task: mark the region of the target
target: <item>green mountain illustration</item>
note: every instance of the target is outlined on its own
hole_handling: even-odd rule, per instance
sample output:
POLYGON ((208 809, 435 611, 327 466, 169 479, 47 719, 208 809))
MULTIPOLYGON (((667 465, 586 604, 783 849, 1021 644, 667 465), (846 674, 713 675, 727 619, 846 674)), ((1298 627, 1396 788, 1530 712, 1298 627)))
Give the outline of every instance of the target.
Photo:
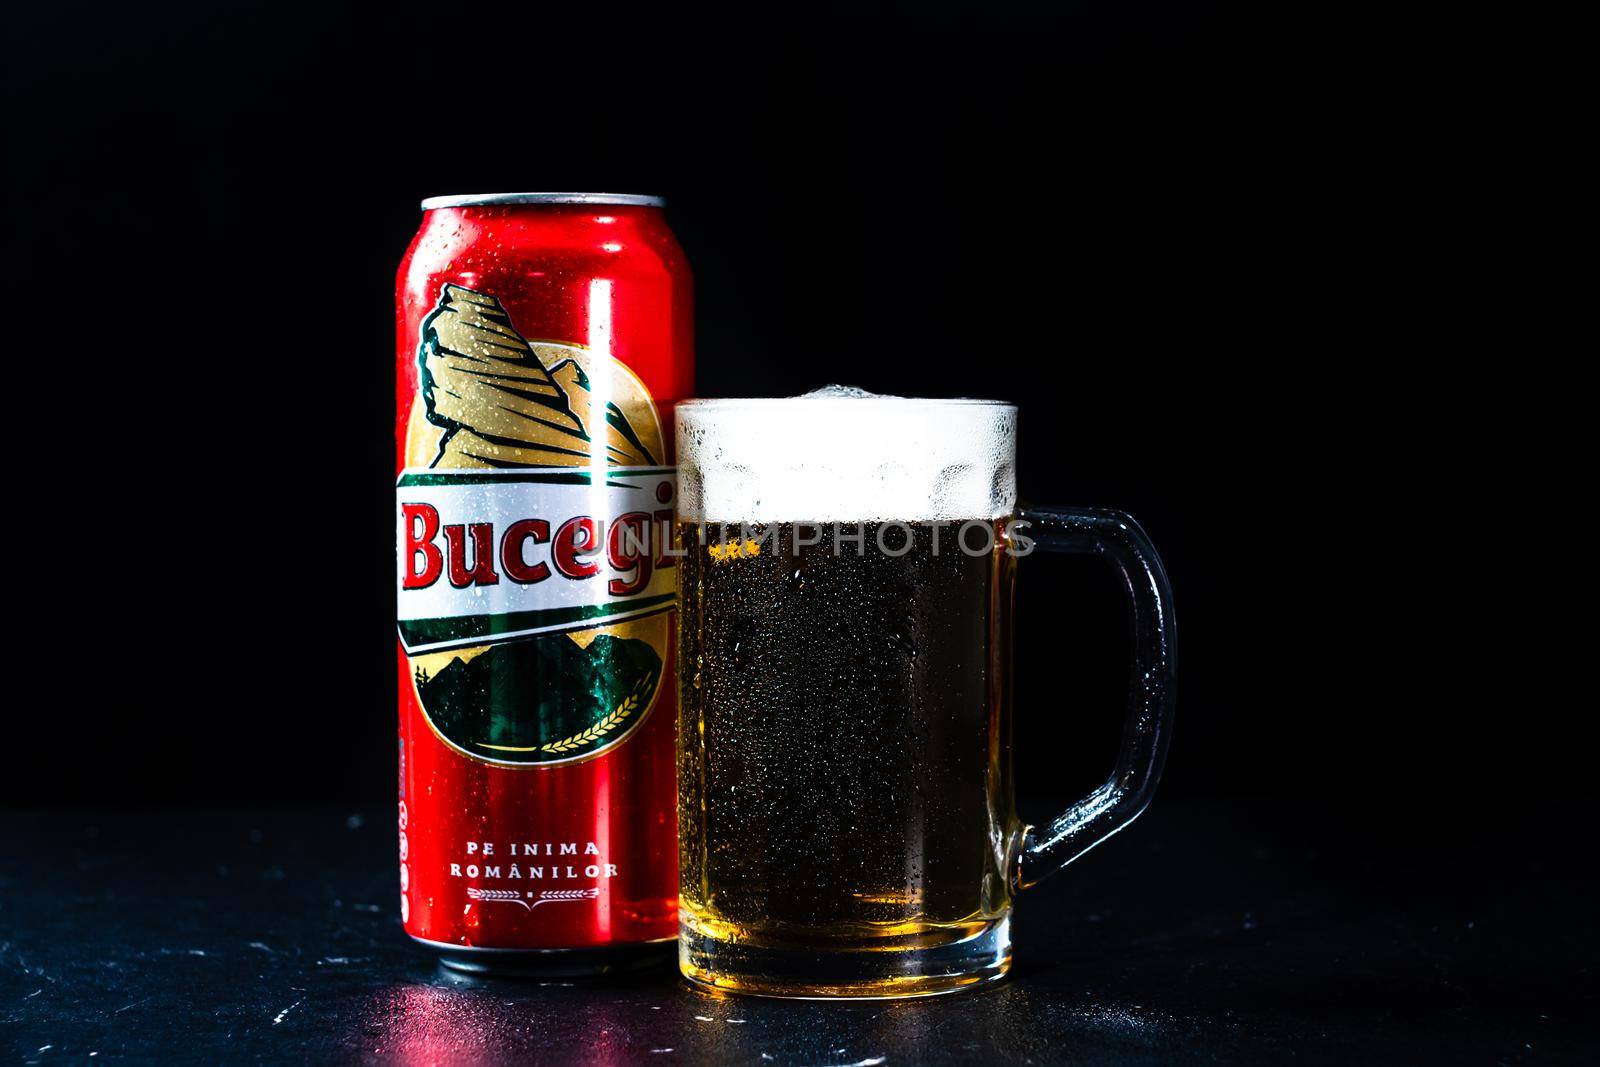
POLYGON ((638 723, 646 711, 662 672, 661 658, 648 642, 601 634, 584 647, 563 633, 495 645, 469 661, 457 657, 431 677, 419 674, 417 682, 424 709, 437 730, 458 747, 494 759, 531 763, 571 758, 611 743, 638 723))

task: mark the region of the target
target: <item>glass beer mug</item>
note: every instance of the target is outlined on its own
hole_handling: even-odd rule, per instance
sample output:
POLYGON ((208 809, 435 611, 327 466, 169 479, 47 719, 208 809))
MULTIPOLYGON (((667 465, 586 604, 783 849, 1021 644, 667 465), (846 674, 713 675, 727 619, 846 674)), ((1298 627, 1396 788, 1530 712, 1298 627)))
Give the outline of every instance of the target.
POLYGON ((904 997, 947 992, 1003 976, 1010 966, 1012 897, 1130 823, 1147 805, 1161 772, 1172 717, 1175 632, 1170 591, 1156 552, 1131 517, 1112 511, 1016 507, 1014 406, 998 402, 874 397, 834 390, 789 399, 688 401, 678 406, 679 683, 680 963, 690 981, 715 990, 799 997, 904 997), (1018 558, 1033 550, 1100 554, 1122 572, 1131 595, 1135 630, 1134 690, 1117 768, 1103 785, 1043 829, 1020 823, 1014 810, 1010 747, 1013 590, 1018 558))

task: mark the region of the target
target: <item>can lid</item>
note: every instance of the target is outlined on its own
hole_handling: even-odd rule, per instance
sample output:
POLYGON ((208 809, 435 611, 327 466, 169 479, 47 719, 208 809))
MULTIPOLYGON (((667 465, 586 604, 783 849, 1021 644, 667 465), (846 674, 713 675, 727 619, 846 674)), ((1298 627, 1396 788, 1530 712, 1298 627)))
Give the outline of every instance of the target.
POLYGON ((535 204, 585 204, 654 207, 664 207, 664 198, 646 195, 585 192, 522 192, 518 193, 464 194, 429 197, 421 201, 422 210, 480 205, 535 204))

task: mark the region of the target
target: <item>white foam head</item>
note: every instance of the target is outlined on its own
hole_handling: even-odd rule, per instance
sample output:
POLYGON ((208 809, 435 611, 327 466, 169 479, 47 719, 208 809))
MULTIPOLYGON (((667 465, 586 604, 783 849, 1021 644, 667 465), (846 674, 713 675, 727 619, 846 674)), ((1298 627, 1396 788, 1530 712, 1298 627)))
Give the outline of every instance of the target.
POLYGON ((831 386, 796 398, 691 400, 676 406, 679 516, 694 522, 837 522, 996 519, 1014 514, 1016 407, 996 401, 915 399, 877 395, 849 387, 831 386))

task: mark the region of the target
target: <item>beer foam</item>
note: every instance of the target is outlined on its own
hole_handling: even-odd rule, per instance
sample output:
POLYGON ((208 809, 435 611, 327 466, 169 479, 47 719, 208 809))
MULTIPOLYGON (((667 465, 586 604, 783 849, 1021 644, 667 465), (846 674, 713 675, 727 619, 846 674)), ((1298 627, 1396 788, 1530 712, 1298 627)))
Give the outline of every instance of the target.
POLYGON ((873 394, 856 388, 834 385, 790 398, 690 400, 676 406, 679 516, 692 522, 787 522, 956 521, 1007 517, 1015 512, 1015 406, 995 401, 919 399, 873 394))

